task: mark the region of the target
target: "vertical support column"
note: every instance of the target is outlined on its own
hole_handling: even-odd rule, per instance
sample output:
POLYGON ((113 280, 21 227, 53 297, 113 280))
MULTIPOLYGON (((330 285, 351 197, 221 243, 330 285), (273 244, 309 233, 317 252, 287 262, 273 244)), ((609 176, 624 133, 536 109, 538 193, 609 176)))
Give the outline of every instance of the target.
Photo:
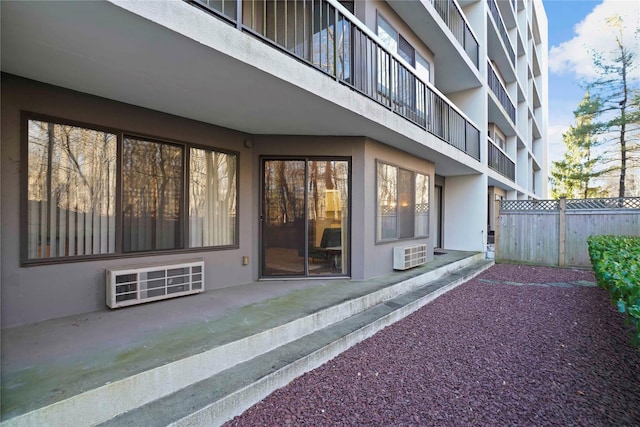
POLYGON ((559 201, 559 243, 558 252, 559 256, 558 265, 561 267, 565 266, 566 256, 565 246, 566 240, 566 197, 561 197, 559 201))
POLYGON ((243 1, 241 0, 236 0, 236 28, 241 31, 242 30, 243 20, 243 1))
MULTIPOLYGON (((338 54, 339 50, 338 47, 339 39, 338 35, 339 11, 337 7, 334 7, 334 19, 333 42, 333 71, 336 82, 340 80, 338 70, 338 54)), ((341 28, 342 32, 345 29, 341 28)), ((329 3, 327 3, 327 4, 329 9, 329 3)))

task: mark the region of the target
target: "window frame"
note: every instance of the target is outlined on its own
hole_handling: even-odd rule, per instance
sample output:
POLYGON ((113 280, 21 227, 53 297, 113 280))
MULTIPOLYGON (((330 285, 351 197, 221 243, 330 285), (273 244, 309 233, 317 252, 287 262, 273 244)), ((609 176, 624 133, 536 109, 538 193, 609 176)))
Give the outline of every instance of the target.
POLYGON ((20 154, 22 166, 20 168, 20 210, 20 265, 25 267, 32 266, 112 259, 120 259, 177 254, 239 249, 240 187, 239 178, 240 152, 203 144, 176 140, 133 131, 55 116, 27 111, 20 111, 20 154), (29 258, 28 248, 29 160, 29 121, 42 121, 57 125, 77 127, 99 132, 116 134, 115 234, 115 252, 100 254, 62 256, 43 258, 29 258), (182 214, 180 231, 182 235, 180 248, 124 252, 123 243, 124 230, 122 205, 123 199, 123 177, 122 173, 123 147, 125 137, 181 147, 183 153, 180 207, 182 214), (217 152, 235 156, 235 206, 234 243, 227 245, 190 247, 189 236, 189 197, 190 171, 190 148, 200 149, 210 152, 217 152))
POLYGON ((431 214, 431 198, 432 192, 431 188, 432 178, 429 173, 403 167, 397 164, 386 161, 380 159, 376 159, 375 166, 375 244, 382 244, 390 242, 414 240, 429 238, 431 229, 430 225, 431 223, 430 219, 427 220, 427 227, 426 234, 417 236, 416 229, 417 214, 416 211, 416 178, 418 174, 426 177, 428 184, 428 195, 427 197, 429 205, 427 219, 431 214), (395 238, 382 238, 382 231, 380 227, 379 208, 379 187, 380 183, 379 168, 382 165, 392 167, 396 169, 396 189, 395 193, 396 200, 395 202, 396 212, 395 216, 396 220, 395 230, 396 228, 395 238), (400 171, 411 174, 412 178, 412 192, 410 205, 413 211, 412 221, 413 227, 413 232, 412 236, 404 237, 400 237, 401 231, 401 222, 399 209, 400 203, 400 171))

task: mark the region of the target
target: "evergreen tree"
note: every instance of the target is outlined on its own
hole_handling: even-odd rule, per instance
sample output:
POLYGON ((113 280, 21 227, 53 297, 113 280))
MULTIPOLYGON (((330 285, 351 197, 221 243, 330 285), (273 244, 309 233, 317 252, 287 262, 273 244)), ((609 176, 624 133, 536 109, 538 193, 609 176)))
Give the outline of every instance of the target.
POLYGON ((605 148, 601 161, 603 173, 614 171, 619 174, 618 185, 618 197, 626 197, 626 179, 628 170, 637 167, 636 158, 632 156, 638 145, 637 137, 640 124, 640 91, 638 87, 640 82, 640 76, 637 70, 638 66, 636 62, 637 54, 635 50, 630 48, 624 43, 622 35, 623 22, 621 16, 612 16, 606 21, 614 31, 616 47, 611 58, 607 59, 600 53, 594 54, 594 64, 600 75, 598 79, 589 83, 588 87, 594 96, 592 102, 580 106, 577 111, 578 115, 593 115, 594 119, 590 129, 591 135, 599 135, 605 148))
POLYGON ((599 195, 599 188, 591 186, 593 179, 601 175, 604 171, 595 170, 602 158, 594 153, 594 148, 598 146, 599 142, 594 136, 594 130, 593 118, 600 105, 598 101, 592 101, 588 90, 574 114, 575 122, 563 135, 563 139, 566 149, 563 160, 557 161, 552 163, 551 178, 552 186, 551 193, 554 198, 564 197, 573 199, 593 197, 599 195))

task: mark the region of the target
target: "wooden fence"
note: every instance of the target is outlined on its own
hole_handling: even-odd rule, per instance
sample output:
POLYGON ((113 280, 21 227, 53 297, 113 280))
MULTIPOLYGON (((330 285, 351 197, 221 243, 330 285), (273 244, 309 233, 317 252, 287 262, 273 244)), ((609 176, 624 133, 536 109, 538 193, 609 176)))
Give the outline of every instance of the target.
POLYGON ((533 264, 559 266, 591 267, 586 240, 590 235, 619 235, 640 236, 640 197, 635 198, 537 200, 505 200, 501 201, 495 240, 495 257, 497 261, 520 262, 533 264))

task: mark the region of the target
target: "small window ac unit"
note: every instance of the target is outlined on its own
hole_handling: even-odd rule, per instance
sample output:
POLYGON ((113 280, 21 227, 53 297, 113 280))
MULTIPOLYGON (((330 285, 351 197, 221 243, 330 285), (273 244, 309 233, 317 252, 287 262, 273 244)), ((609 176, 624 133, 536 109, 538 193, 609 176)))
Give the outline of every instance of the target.
POLYGON ((399 247, 394 247, 393 257, 394 256, 393 268, 396 270, 405 270, 427 263, 427 248, 426 244, 420 244, 418 245, 399 247))
POLYGON ((106 270, 106 304, 111 308, 116 308, 203 292, 204 288, 204 263, 201 259, 172 263, 149 265, 131 266, 106 270))

